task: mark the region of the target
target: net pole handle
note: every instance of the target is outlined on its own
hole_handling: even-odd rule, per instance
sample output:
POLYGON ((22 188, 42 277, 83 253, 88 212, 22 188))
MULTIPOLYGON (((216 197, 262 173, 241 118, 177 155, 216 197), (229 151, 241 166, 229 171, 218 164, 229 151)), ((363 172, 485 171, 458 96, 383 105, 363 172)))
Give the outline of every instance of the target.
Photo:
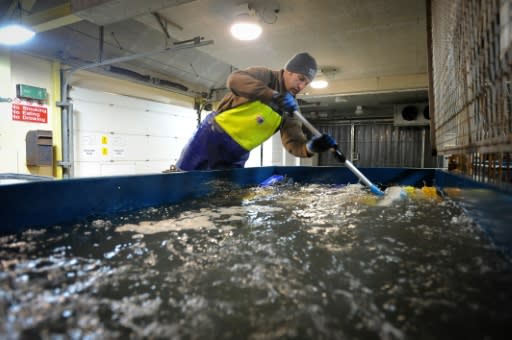
MULTIPOLYGON (((384 195, 384 193, 376 186, 371 182, 353 165, 351 161, 345 159, 345 157, 339 149, 340 148, 332 149, 338 159, 355 175, 359 178, 359 180, 369 187, 372 192, 377 195, 384 195)), ((299 110, 294 110, 293 115, 300 119, 305 127, 313 133, 317 137, 319 137, 323 134, 318 130, 307 120, 302 115, 299 110)))

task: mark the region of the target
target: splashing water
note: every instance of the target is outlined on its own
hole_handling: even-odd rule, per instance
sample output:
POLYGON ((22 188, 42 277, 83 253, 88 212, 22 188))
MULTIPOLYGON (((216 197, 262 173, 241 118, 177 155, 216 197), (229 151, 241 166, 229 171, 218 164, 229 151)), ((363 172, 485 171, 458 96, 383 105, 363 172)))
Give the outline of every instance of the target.
POLYGON ((500 255, 470 218, 454 202, 406 188, 407 197, 381 205, 381 201, 358 185, 335 186, 286 184, 281 186, 227 191, 179 205, 153 208, 134 213, 67 226, 55 226, 0 238, 0 256, 2 268, 0 275, 0 338, 66 338, 75 339, 133 338, 262 339, 301 338, 400 339, 413 338, 501 338, 501 332, 512 320, 511 301, 512 272, 509 262, 500 255))

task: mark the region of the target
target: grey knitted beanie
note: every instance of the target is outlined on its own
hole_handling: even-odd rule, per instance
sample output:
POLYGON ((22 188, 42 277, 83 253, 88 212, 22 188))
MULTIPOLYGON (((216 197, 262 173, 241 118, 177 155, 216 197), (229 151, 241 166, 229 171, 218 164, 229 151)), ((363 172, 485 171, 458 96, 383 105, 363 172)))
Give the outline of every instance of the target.
POLYGON ((295 55, 288 61, 284 67, 284 69, 291 72, 298 73, 305 75, 311 81, 313 80, 316 74, 317 70, 317 64, 314 58, 310 54, 306 52, 302 52, 295 55))

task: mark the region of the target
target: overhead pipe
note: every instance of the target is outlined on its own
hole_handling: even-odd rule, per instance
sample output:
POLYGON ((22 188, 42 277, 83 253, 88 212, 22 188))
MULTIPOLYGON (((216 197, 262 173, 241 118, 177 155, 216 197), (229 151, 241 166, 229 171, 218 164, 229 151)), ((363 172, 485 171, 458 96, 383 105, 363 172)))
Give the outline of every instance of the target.
POLYGON ((98 62, 102 62, 103 58, 104 40, 104 26, 100 26, 99 29, 99 49, 98 62))

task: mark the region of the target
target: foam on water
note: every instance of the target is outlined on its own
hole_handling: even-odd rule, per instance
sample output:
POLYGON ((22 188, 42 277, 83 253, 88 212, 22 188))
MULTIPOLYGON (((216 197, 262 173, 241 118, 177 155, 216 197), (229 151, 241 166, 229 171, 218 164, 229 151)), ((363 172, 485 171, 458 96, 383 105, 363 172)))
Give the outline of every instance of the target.
POLYGON ((379 206, 387 206, 391 205, 394 201, 405 199, 407 198, 407 193, 399 186, 394 186, 387 188, 384 192, 384 196, 382 197, 378 203, 379 206))
POLYGON ((0 237, 0 307, 3 317, 0 323, 0 337, 8 338, 178 338, 213 339, 348 338, 352 339, 477 338, 499 339, 512 318, 510 309, 512 274, 510 263, 498 253, 471 219, 452 200, 442 200, 423 188, 401 188, 408 196, 392 200, 386 205, 360 185, 339 186, 286 184, 272 187, 228 191, 176 206, 156 207, 110 219, 97 219, 84 223, 0 237))

